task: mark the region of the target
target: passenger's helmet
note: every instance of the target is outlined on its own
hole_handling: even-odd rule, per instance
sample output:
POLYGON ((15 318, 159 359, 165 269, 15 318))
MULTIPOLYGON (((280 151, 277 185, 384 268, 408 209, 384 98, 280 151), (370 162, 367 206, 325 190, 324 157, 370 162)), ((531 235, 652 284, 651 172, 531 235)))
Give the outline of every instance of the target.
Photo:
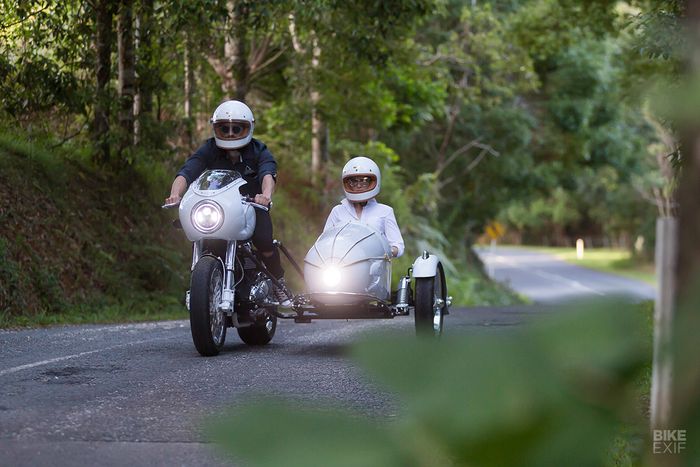
POLYGON ((242 102, 235 100, 229 100, 219 105, 214 112, 210 122, 213 128, 216 145, 221 148, 226 149, 236 149, 246 146, 251 140, 253 135, 254 125, 254 117, 250 108, 242 102))
POLYGON ((377 196, 380 192, 381 178, 380 170, 376 163, 367 157, 355 157, 346 163, 342 171, 342 179, 344 191, 348 200, 354 202, 361 202, 366 201, 377 196))

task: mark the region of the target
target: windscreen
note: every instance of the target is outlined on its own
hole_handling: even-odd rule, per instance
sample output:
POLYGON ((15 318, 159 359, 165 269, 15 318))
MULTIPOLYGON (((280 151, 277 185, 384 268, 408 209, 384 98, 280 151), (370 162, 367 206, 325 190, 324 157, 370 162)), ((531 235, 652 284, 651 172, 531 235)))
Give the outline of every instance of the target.
POLYGON ((207 170, 195 182, 195 187, 199 190, 207 190, 205 191, 217 190, 227 186, 242 177, 239 172, 230 170, 207 170))

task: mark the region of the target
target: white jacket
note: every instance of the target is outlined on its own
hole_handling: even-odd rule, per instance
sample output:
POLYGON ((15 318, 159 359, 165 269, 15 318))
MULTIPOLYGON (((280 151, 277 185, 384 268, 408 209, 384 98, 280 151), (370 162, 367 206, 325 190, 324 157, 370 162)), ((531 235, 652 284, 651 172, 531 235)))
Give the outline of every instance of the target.
POLYGON ((398 249, 397 257, 402 255, 404 251, 404 242, 395 217, 393 209, 390 206, 379 203, 374 198, 369 200, 362 210, 361 216, 358 220, 354 205, 346 199, 343 199, 340 204, 333 208, 328 218, 324 228, 324 232, 334 227, 345 224, 352 221, 358 221, 366 224, 373 228, 385 236, 390 246, 395 247, 398 249))

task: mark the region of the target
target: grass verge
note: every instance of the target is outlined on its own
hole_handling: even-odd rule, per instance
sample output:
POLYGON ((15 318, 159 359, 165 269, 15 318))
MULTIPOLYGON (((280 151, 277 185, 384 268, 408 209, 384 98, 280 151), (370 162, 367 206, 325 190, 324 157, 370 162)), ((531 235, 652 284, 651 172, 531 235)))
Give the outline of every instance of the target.
POLYGON ((189 315, 182 301, 177 298, 160 293, 144 293, 137 297, 121 300, 97 300, 67 307, 59 313, 54 313, 44 310, 40 310, 35 314, 16 315, 0 314, 0 329, 11 329, 60 325, 128 323, 188 319, 189 315))

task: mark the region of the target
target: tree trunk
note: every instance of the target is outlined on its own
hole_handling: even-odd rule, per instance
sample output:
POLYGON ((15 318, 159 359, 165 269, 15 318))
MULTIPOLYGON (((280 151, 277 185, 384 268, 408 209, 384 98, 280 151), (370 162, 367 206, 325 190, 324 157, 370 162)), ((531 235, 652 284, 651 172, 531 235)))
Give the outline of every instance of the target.
MULTIPOLYGON (((672 333, 673 385, 673 395, 670 418, 673 429, 692 428, 700 413, 700 395, 697 390, 700 383, 700 368, 697 364, 700 352, 697 342, 697 336, 700 329, 700 314, 698 307, 700 300, 698 289, 700 277, 700 181, 700 119, 696 109, 693 114, 680 112, 684 115, 692 115, 692 118, 682 122, 681 143, 682 166, 677 194, 678 198, 678 248, 676 266, 676 294, 672 333)), ((697 81, 700 70, 700 0, 687 0, 686 5, 687 23, 689 36, 687 41, 689 54, 686 63, 685 83, 689 85, 697 81)), ((695 451, 689 448, 689 453, 695 451)))
POLYGON ((244 6, 236 5, 236 2, 230 0, 226 3, 229 15, 229 30, 225 40, 224 54, 230 64, 230 80, 225 84, 226 88, 225 90, 229 95, 238 100, 244 101, 248 92, 249 84, 249 68, 247 58, 246 26, 247 12, 244 6))
POLYGON ((120 140, 120 151, 130 146, 133 140, 134 128, 134 105, 135 83, 134 41, 133 28, 133 0, 122 0, 119 7, 118 24, 118 68, 119 72, 118 81, 119 98, 120 102, 119 121, 122 134, 120 140))
POLYGON ((686 129, 682 144, 683 158, 683 164, 678 192, 679 235, 678 239, 679 251, 677 265, 677 296, 680 302, 687 300, 698 290, 694 287, 697 283, 700 273, 700 225, 700 123, 694 121, 693 127, 686 129))
POLYGON ((191 146, 193 140, 192 127, 192 115, 191 102, 192 94, 193 72, 192 68, 189 36, 186 32, 185 36, 184 53, 184 97, 184 102, 183 102, 185 123, 186 129, 185 134, 187 146, 191 146))
POLYGON ((150 115, 153 109, 153 92, 154 82, 152 66, 153 48, 152 34, 153 30, 153 16, 154 4, 153 0, 142 0, 141 7, 140 29, 139 36, 141 50, 139 92, 141 96, 141 113, 150 115))
POLYGON ((139 145, 141 138, 143 117, 149 115, 152 110, 152 90, 153 82, 151 64, 152 51, 151 36, 153 5, 153 0, 142 0, 135 21, 134 49, 135 53, 135 78, 134 113, 134 144, 139 145))
POLYGON ((227 98, 232 98, 244 101, 249 90, 251 75, 250 67, 248 62, 247 21, 248 11, 245 5, 239 4, 232 0, 228 0, 227 5, 228 16, 226 20, 226 28, 224 40, 224 52, 222 57, 219 50, 213 49, 207 57, 210 64, 222 80, 221 87, 227 98))
POLYGON ((311 144, 311 169, 312 181, 315 185, 318 181, 321 165, 323 145, 322 141, 325 134, 325 128, 318 108, 321 98, 318 88, 314 81, 317 77, 320 60, 321 49, 318 44, 318 40, 314 33, 313 37, 312 52, 311 69, 312 73, 310 94, 311 110, 312 141, 311 144))
MULTIPOLYGON (((697 285, 700 273, 700 209, 700 119, 696 117, 693 121, 687 122, 683 131, 681 148, 682 156, 682 169, 678 191, 679 243, 679 251, 677 265, 677 296, 680 301, 688 300, 693 293, 698 294, 693 285, 697 285)), ((700 1, 694 0, 688 0, 686 7, 690 36, 689 40, 691 55, 688 59, 688 72, 686 78, 686 82, 696 79, 700 74, 700 28, 700 1)))
POLYGON ((140 63, 140 58, 139 60, 141 49, 140 37, 142 25, 140 13, 135 16, 134 32, 135 84, 135 90, 133 104, 134 125, 133 134, 133 143, 135 146, 139 144, 140 140, 141 127, 140 123, 141 107, 142 104, 141 85, 140 81, 141 73, 139 69, 140 63))
POLYGON ((110 162, 110 146, 107 138, 109 133, 109 91, 108 87, 111 71, 111 53, 113 37, 112 30, 112 20, 113 12, 111 2, 103 0, 98 2, 95 7, 95 17, 96 31, 95 38, 96 60, 96 75, 95 110, 93 126, 93 136, 96 143, 96 162, 103 165, 110 162))

